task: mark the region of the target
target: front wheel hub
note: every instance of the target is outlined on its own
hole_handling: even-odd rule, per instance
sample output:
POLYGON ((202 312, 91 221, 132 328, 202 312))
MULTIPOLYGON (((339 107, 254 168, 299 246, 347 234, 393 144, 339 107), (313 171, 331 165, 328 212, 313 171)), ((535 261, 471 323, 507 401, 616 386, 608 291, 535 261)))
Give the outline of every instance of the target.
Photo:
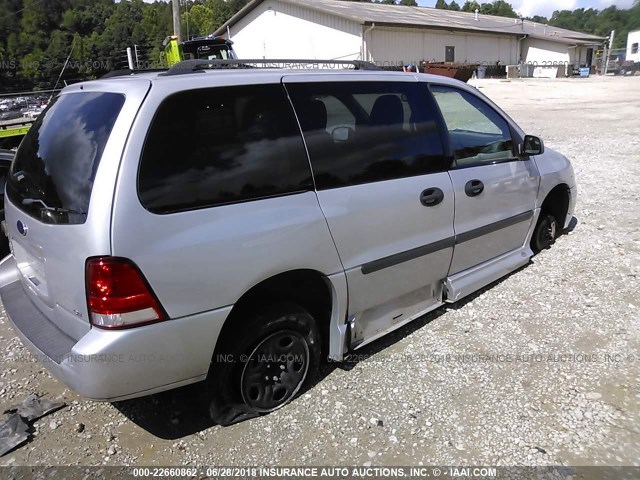
POLYGON ((242 371, 241 380, 241 392, 244 402, 249 406, 261 412, 270 412, 284 405, 296 395, 304 383, 309 367, 309 349, 304 336, 297 332, 288 330, 273 333, 260 341, 246 361, 242 371))
POLYGON ((545 239, 550 242, 554 240, 556 237, 556 232, 557 228, 555 220, 554 222, 550 222, 550 224, 546 230, 545 228, 545 239))

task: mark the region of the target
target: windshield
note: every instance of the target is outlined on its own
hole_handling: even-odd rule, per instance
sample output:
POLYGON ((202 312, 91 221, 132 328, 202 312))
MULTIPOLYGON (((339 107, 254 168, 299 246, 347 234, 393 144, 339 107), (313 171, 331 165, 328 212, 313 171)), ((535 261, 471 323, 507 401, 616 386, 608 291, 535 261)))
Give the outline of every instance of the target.
POLYGON ((117 117, 125 100, 124 95, 113 93, 83 92, 62 95, 56 98, 33 125, 21 143, 7 181, 7 194, 12 203, 29 215, 46 223, 79 224, 85 221, 96 172, 105 146, 117 117))
POLYGON ((198 49, 198 58, 201 59, 213 60, 220 59, 226 60, 230 58, 229 57, 228 51, 226 47, 217 47, 219 48, 214 48, 198 49))

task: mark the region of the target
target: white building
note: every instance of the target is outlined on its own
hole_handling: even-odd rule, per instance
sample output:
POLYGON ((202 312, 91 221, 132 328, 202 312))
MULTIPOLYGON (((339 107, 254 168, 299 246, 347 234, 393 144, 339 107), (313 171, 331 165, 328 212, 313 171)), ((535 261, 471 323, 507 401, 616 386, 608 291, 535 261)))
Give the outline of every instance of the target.
POLYGON ((629 32, 628 36, 626 58, 627 61, 640 62, 640 54, 639 50, 640 38, 640 30, 629 32))
POLYGON ((364 59, 380 65, 399 65, 414 64, 421 61, 513 65, 524 62, 540 65, 569 64, 592 65, 594 47, 602 45, 606 38, 571 31, 523 20, 430 8, 335 0, 253 0, 219 29, 215 35, 231 34, 239 58, 302 59, 364 59))

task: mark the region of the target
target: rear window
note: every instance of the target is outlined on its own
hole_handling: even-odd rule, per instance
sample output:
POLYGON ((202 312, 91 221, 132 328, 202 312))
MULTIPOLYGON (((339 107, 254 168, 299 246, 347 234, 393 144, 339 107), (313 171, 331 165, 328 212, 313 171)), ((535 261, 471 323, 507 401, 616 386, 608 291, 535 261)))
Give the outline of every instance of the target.
POLYGON ((12 203, 29 215, 45 223, 66 224, 80 224, 85 222, 96 172, 106 143, 125 100, 124 95, 115 93, 84 92, 62 95, 56 98, 33 125, 23 140, 13 163, 7 183, 7 194, 12 203))

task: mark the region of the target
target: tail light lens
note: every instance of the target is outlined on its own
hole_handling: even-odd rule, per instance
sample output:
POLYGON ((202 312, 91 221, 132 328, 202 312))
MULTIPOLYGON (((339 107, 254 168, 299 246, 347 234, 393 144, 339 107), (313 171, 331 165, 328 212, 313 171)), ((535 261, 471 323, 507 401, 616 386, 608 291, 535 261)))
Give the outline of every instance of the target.
POLYGON ((86 285, 87 299, 90 322, 97 327, 109 329, 127 328, 160 321, 168 319, 166 313, 144 277, 136 265, 131 261, 125 258, 115 257, 97 257, 88 260, 86 266, 86 285))

